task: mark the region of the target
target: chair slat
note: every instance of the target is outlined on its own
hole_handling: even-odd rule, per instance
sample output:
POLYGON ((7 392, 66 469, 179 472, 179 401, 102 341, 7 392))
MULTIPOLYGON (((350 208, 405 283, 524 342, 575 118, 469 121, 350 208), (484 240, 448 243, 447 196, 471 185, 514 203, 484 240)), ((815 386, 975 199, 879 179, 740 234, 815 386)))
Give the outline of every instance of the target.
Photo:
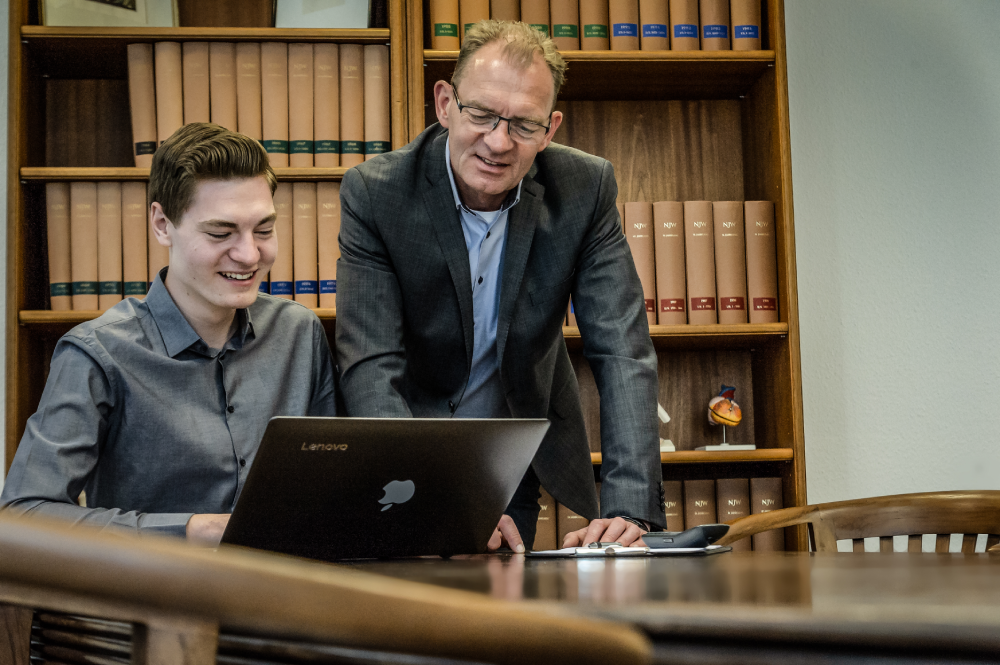
POLYGON ((853 553, 864 553, 865 550, 864 545, 864 538, 856 538, 852 539, 853 543, 853 553))
POLYGON ((880 536, 879 539, 879 547, 881 553, 893 553, 893 536, 880 536))
POLYGON ((922 552, 922 544, 923 540, 922 535, 908 535, 907 550, 909 552, 922 552))
POLYGON ((975 550, 978 538, 978 534, 963 534, 962 546, 961 550, 963 554, 970 554, 975 553, 975 550))
POLYGON ((935 553, 948 553, 950 544, 950 534, 937 534, 935 542, 935 553))

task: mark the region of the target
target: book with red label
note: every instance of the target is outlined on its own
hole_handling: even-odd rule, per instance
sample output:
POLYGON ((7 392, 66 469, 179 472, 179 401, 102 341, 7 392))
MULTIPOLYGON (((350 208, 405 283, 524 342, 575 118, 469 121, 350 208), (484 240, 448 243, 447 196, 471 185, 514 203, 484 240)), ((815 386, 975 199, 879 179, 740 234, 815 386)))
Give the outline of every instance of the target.
MULTIPOLYGON (((745 479, 716 479, 717 503, 717 514, 719 523, 728 524, 736 520, 750 515, 749 480, 745 479)), ((744 538, 730 545, 734 551, 751 551, 751 538, 744 538)))
POLYGON ((238 131, 236 67, 236 59, 235 44, 226 42, 211 42, 209 46, 209 58, 211 117, 212 122, 232 131, 238 131))
POLYGON ((688 322, 693 325, 705 325, 718 323, 716 311, 716 280, 714 242, 713 207, 711 201, 687 201, 683 203, 684 213, 686 274, 688 305, 688 322))
POLYGON ((670 46, 669 32, 670 28, 668 6, 668 0, 639 0, 640 38, 642 50, 669 50, 670 46))
POLYGON ((431 48, 437 50, 457 51, 460 47, 461 35, 459 27, 459 0, 430 0, 429 6, 431 29, 431 48))
POLYGON ((256 42, 241 42, 236 44, 236 55, 237 117, 238 131, 243 134, 258 141, 262 141, 262 100, 261 65, 260 44, 256 42))
POLYGON ((180 43, 163 41, 154 43, 155 81, 155 97, 158 146, 184 124, 183 113, 182 56, 180 43))
MULTIPOLYGON (((587 51, 609 50, 611 46, 609 22, 609 0, 580 0, 579 10, 581 29, 581 49, 587 51)), ((615 0, 610 0, 613 4, 615 0)))
POLYGON ((106 310, 122 300, 122 182, 99 182, 97 186, 97 231, 98 237, 97 246, 98 258, 98 309, 106 310))
POLYGON ((195 122, 211 122, 210 107, 209 48, 208 42, 184 42, 182 46, 182 68, 184 123, 189 124, 195 122))
POLYGON ((364 161, 365 144, 364 91, 364 46, 356 44, 341 44, 340 49, 340 72, 341 166, 346 167, 356 166, 364 161))
POLYGON ((491 0, 490 5, 490 18, 497 20, 520 21, 520 0, 491 0))
POLYGON ((579 7, 577 0, 550 0, 549 6, 550 20, 550 36, 559 51, 580 50, 579 7))
POLYGON ((550 16, 549 3, 544 0, 521 0, 520 7, 521 21, 540 31, 548 37, 550 34, 550 16))
POLYGON ((732 29, 732 49, 740 51, 761 49, 761 0, 731 0, 730 14, 732 29))
POLYGON ((557 543, 557 529, 556 504, 554 499, 544 488, 540 488, 539 505, 540 509, 537 522, 534 542, 529 549, 537 551, 557 549, 561 546, 561 542, 557 543))
POLYGON ((148 247, 147 231, 149 223, 146 205, 146 182, 122 182, 122 205, 123 293, 124 297, 144 297, 148 289, 148 261, 147 257, 148 247))
POLYGON ((459 6, 460 20, 460 29, 462 37, 464 43, 465 35, 472 26, 480 21, 490 19, 490 0, 460 0, 459 6))
POLYGON ((666 520, 666 530, 672 532, 680 532, 685 530, 684 517, 684 511, 681 481, 663 481, 664 497, 664 505, 666 520))
POLYGON ((337 44, 316 43, 314 48, 314 164, 318 167, 336 167, 340 165, 340 106, 339 83, 339 48, 337 44))
MULTIPOLYGON (((783 508, 782 485, 782 478, 775 477, 771 478, 750 478, 750 496, 751 514, 760 514, 783 508)), ((785 551, 784 529, 774 529, 752 535, 753 551, 785 551)))
POLYGON ((50 289, 50 308, 55 311, 66 311, 72 309, 71 237, 70 216, 70 184, 63 182, 46 182, 46 215, 48 260, 50 289))
POLYGON ((707 51, 730 50, 730 13, 729 0, 700 0, 701 44, 701 49, 707 51))
POLYGON ((154 75, 153 48, 151 44, 128 44, 127 49, 128 79, 132 130, 133 150, 135 166, 149 168, 152 162, 152 157, 158 144, 156 110, 156 99, 154 75))
POLYGON ((746 249, 744 236, 743 201, 722 201, 713 203, 713 217, 718 308, 718 320, 720 324, 734 324, 747 323, 746 292, 746 249))
POLYGON ((639 0, 610 0, 609 10, 610 14, 610 26, 611 30, 610 39, 612 51, 631 51, 640 49, 640 23, 639 0))
POLYGON ((744 206, 745 222, 747 281, 749 316, 750 324, 775 323, 779 321, 777 282, 776 242, 774 207, 773 203, 768 201, 747 201, 744 206))
POLYGON ((656 305, 659 325, 681 325, 687 322, 683 206, 682 202, 666 201, 653 204, 654 243, 656 270, 656 305))
POLYGON ((273 197, 276 216, 274 231, 278 241, 278 250, 273 264, 270 271, 270 294, 281 298, 294 299, 294 262, 293 249, 294 245, 292 199, 292 183, 279 183, 273 197))
POLYGON ((97 182, 71 182, 70 187, 70 226, 71 250, 70 263, 72 279, 72 310, 98 310, 98 300, 97 203, 97 182))
POLYGON ((642 287, 648 325, 655 325, 657 321, 656 312, 656 286, 654 248, 653 204, 642 202, 628 202, 624 204, 626 237, 642 287))
POLYGON ((337 260, 340 256, 338 237, 340 229, 340 182, 318 182, 317 187, 317 234, 318 256, 319 308, 336 308, 336 282, 337 260))
POLYGON ((266 42, 261 44, 262 115, 263 145, 268 154, 271 167, 285 167, 289 165, 288 156, 288 125, 289 117, 287 44, 279 42, 266 42))
POLYGON ((314 166, 313 155, 313 110, 314 106, 313 89, 313 45, 309 43, 289 43, 288 48, 289 131, 289 166, 294 168, 310 167, 314 166))
POLYGON ((717 523, 715 480, 683 480, 684 525, 686 530, 696 526, 717 523))
POLYGON ((670 36, 671 50, 681 51, 700 50, 700 39, 699 0, 669 0, 670 36))
POLYGON ((293 268, 295 287, 295 300, 310 308, 316 308, 318 304, 318 260, 317 235, 316 183, 304 182, 297 182, 292 184, 293 190, 293 268))

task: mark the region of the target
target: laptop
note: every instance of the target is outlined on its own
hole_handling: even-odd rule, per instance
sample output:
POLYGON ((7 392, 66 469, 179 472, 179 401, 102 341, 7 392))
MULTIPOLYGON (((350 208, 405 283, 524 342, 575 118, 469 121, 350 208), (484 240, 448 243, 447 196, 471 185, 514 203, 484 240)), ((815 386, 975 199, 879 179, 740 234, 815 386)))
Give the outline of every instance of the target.
POLYGON ((396 419, 277 417, 270 420, 222 539, 222 543, 323 560, 485 553, 486 545, 533 458, 550 424, 544 419, 396 419))

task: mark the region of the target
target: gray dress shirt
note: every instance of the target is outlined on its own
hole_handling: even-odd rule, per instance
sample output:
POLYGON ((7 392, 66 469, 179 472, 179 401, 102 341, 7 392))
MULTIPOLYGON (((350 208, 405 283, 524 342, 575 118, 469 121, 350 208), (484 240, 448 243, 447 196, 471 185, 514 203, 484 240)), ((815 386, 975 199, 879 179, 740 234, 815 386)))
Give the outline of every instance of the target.
POLYGON ((334 416, 336 410, 331 352, 322 325, 314 314, 297 303, 263 294, 248 309, 238 311, 236 332, 220 351, 207 346, 180 312, 163 284, 166 268, 155 280, 145 300, 126 299, 95 320, 77 326, 58 341, 38 410, 28 421, 0 498, 0 508, 49 515, 95 526, 184 535, 187 522, 193 514, 232 512, 269 419, 274 416, 334 416), (81 490, 85 490, 87 507, 76 505, 81 490))

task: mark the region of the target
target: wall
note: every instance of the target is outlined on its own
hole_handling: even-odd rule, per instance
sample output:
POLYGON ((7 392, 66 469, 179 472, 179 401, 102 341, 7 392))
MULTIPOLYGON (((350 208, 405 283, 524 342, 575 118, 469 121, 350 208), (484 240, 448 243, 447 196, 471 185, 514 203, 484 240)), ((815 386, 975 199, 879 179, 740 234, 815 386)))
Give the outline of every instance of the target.
POLYGON ((785 0, 808 491, 809 503, 905 492, 974 488, 1000 489, 1000 443, 990 414, 1000 389, 1000 361, 997 354, 1000 211, 1000 47, 994 32, 1000 21, 1000 4, 992 0, 785 0))
MULTIPOLYGON (((8 111, 7 107, 8 69, 9 58, 8 49, 9 40, 8 35, 9 17, 7 4, 5 2, 0 13, 0 210, 4 211, 3 217, 6 218, 7 186, 7 129, 8 111)), ((6 290, 6 233, 0 233, 0 302, 4 302, 6 290)), ((5 383, 0 380, 0 422, 3 422, 3 412, 5 383)), ((5 349, 5 326, 0 325, 0 349, 5 349)), ((5 354, 0 352, 0 377, 5 376, 5 354)), ((0 489, 2 489, 5 472, 5 464, 0 463, 0 489)))

